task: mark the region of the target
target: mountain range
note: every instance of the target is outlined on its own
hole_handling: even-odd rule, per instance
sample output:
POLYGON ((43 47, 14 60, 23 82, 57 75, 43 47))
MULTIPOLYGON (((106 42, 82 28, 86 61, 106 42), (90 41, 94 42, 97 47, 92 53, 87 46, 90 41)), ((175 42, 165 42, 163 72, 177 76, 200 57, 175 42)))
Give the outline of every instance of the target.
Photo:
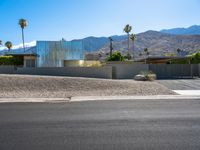
MULTIPOLYGON (((134 42, 130 41, 130 48, 136 57, 143 53, 144 48, 148 48, 150 53, 150 55, 155 56, 157 55, 176 54, 178 47, 185 55, 187 54, 191 54, 200 50, 200 26, 196 25, 195 25, 188 28, 182 28, 166 29, 159 31, 151 31, 151 30, 146 32, 137 34, 136 37, 137 37, 135 41, 134 42)), ((101 53, 101 54, 106 56, 107 53, 109 53, 109 48, 110 50, 108 37, 88 37, 86 38, 72 41, 83 41, 84 45, 84 49, 89 53, 101 53)), ((115 51, 120 51, 124 54, 127 54, 128 51, 127 46, 127 35, 123 35, 119 36, 115 35, 116 36, 112 36, 113 42, 113 46, 115 51)), ((31 46, 33 46, 33 42, 32 41, 31 46)), ((27 45, 28 47, 28 42, 27 45)))
POLYGON ((177 35, 200 35, 200 26, 196 25, 193 25, 193 26, 186 28, 180 28, 166 29, 160 31, 160 32, 165 33, 177 35))
MULTIPOLYGON (((142 33, 137 34, 136 37, 137 37, 135 41, 134 42, 130 42, 130 49, 135 56, 137 57, 142 53, 145 48, 149 48, 150 55, 154 56, 159 55, 177 54, 177 49, 181 49, 182 54, 186 55, 189 54, 196 53, 194 52, 200 51, 200 26, 195 25, 188 28, 177 28, 166 30, 156 31, 152 31, 152 30, 142 33)), ((89 53, 93 52, 96 53, 101 53, 101 55, 105 55, 109 53, 109 49, 110 50, 108 37, 98 37, 100 38, 93 37, 89 37, 81 40, 85 41, 84 42, 85 47, 84 47, 89 53)), ((126 34, 121 36, 112 36, 113 40, 113 46, 114 50, 119 51, 121 51, 123 54, 127 54, 128 50, 127 45, 127 38, 126 34)))
MULTIPOLYGON (((130 41, 130 49, 135 56, 138 57, 141 53, 142 55, 144 48, 148 48, 150 55, 155 56, 165 55, 172 54, 177 54, 177 49, 181 49, 181 50, 185 55, 194 53, 198 51, 200 51, 200 35, 177 35, 165 33, 154 31, 148 31, 143 33, 137 34, 136 39, 134 42, 130 41)), ((112 43, 114 44, 114 50, 118 50, 122 52, 123 54, 127 54, 128 51, 127 46, 127 39, 121 41, 112 43)), ((109 51, 109 44, 108 44, 104 46, 99 50, 99 53, 108 53, 109 51)))

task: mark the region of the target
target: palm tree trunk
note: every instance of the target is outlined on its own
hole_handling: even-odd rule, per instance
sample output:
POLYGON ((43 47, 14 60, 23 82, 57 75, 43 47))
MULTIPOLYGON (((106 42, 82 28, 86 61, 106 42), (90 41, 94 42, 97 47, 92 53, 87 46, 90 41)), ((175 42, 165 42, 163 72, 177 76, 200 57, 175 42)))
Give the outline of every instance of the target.
POLYGON ((25 53, 25 49, 24 36, 24 31, 22 27, 22 34, 23 46, 24 51, 25 53))
POLYGON ((130 56, 130 39, 129 41, 130 36, 128 32, 128 53, 130 56))
POLYGON ((113 48, 112 41, 110 41, 110 42, 110 58, 112 55, 113 48))

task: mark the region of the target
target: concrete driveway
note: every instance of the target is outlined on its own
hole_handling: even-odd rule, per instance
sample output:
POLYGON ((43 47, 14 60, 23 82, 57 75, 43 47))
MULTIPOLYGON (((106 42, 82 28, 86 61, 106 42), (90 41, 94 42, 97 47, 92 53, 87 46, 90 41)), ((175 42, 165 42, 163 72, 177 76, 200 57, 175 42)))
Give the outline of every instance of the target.
POLYGON ((200 95, 200 78, 195 78, 197 79, 182 79, 166 80, 158 80, 158 82, 162 84, 172 90, 179 94, 184 95, 200 95))

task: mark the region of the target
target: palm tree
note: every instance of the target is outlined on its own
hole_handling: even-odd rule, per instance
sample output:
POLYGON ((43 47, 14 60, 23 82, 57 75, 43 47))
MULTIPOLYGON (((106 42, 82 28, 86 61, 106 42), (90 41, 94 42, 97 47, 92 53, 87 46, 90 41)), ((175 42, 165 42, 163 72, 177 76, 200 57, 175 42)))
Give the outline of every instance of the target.
POLYGON ((25 48, 24 37, 24 28, 28 26, 28 24, 27 20, 23 19, 20 19, 19 22, 19 24, 22 30, 22 34, 23 46, 25 52, 25 48))
POLYGON ((130 60, 131 59, 130 50, 130 43, 129 45, 130 41, 129 43, 130 37, 130 33, 132 29, 132 25, 131 27, 129 24, 127 24, 124 29, 124 32, 126 32, 128 37, 128 59, 130 60))
POLYGON ((0 47, 2 44, 2 40, 0 40, 0 47))
POLYGON ((12 47, 12 42, 8 41, 5 43, 5 45, 8 49, 10 51, 12 47))
POLYGON ((131 34, 130 37, 130 38, 133 42, 133 57, 134 55, 134 43, 136 39, 136 35, 135 34, 131 34))

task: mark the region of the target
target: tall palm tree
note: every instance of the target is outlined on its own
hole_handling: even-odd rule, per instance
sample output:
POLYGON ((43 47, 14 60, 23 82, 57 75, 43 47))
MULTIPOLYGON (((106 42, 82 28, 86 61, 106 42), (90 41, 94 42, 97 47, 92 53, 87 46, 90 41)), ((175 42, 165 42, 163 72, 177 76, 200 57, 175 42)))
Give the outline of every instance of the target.
POLYGON ((135 34, 131 34, 130 37, 130 38, 133 42, 133 58, 134 56, 134 43, 136 39, 136 35, 135 34))
POLYGON ((127 33, 128 39, 128 59, 130 60, 131 59, 130 50, 130 33, 132 29, 132 26, 128 25, 130 24, 127 24, 124 29, 124 32, 127 33))
POLYGON ((23 46, 25 52, 25 48, 24 37, 24 28, 28 26, 28 24, 27 20, 23 19, 20 19, 19 22, 19 24, 22 30, 22 34, 23 46))
POLYGON ((5 43, 5 45, 8 49, 10 51, 13 45, 12 46, 12 42, 8 41, 5 43))

